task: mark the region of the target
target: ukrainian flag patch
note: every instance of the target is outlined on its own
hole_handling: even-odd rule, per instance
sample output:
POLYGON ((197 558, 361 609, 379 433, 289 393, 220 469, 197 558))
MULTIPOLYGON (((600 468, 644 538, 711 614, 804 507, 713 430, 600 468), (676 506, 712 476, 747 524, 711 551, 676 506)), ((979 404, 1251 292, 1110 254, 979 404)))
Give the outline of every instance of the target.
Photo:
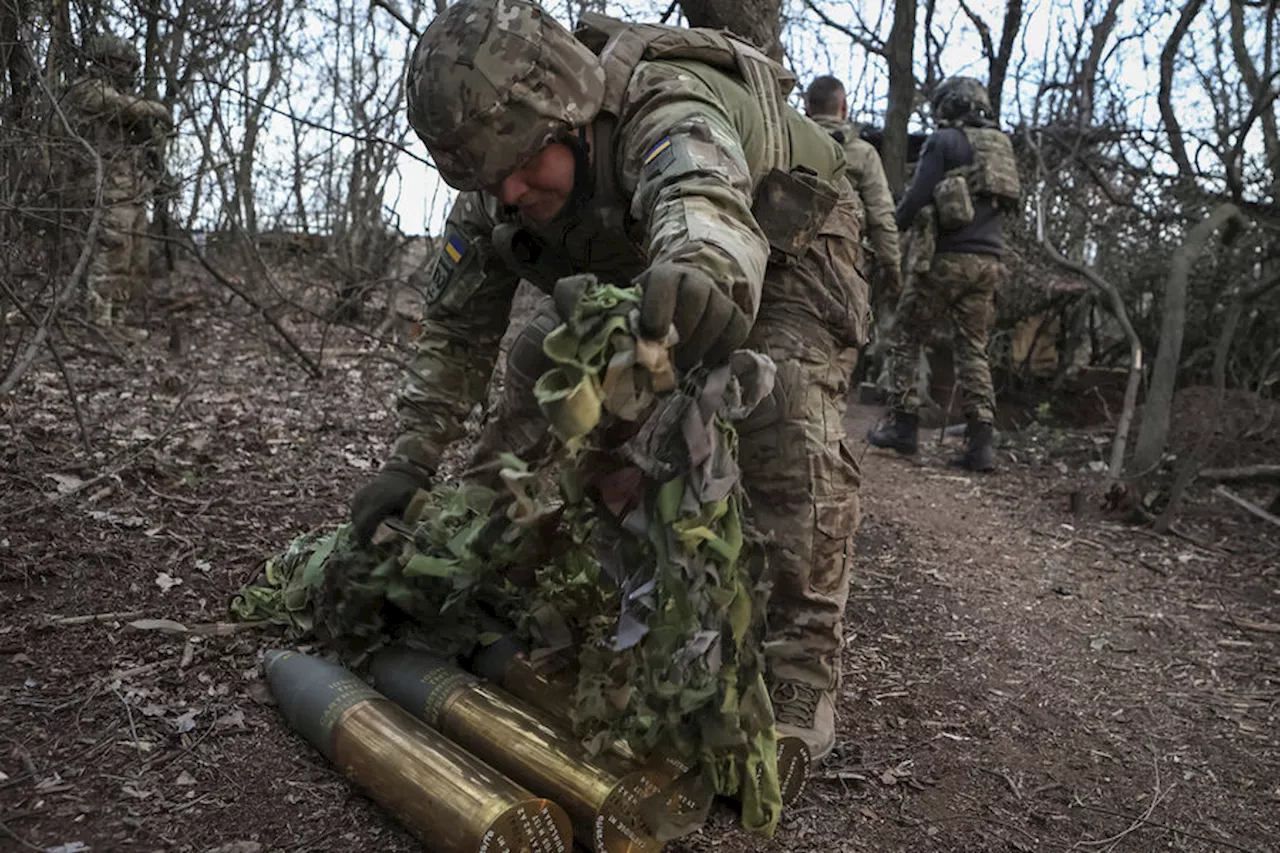
POLYGON ((665 137, 653 146, 645 155, 642 163, 647 166, 652 163, 664 152, 670 149, 672 143, 670 137, 665 137))
POLYGON ((451 235, 444 245, 444 251, 451 261, 455 263, 460 262, 466 251, 466 246, 464 241, 457 235, 451 235))

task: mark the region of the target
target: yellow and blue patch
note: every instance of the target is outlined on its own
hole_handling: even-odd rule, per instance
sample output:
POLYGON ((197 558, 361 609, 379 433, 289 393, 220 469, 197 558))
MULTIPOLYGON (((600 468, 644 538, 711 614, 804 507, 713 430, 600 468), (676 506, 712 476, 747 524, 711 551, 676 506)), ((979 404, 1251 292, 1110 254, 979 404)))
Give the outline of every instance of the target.
POLYGON ((642 163, 647 166, 652 163, 664 152, 670 149, 672 143, 670 137, 665 137, 655 144, 645 155, 642 163))
POLYGON ((466 246, 463 240, 457 235, 451 235, 444 245, 444 251, 451 261, 455 263, 460 262, 466 251, 466 246))
POLYGON ((452 231, 445 236, 424 296, 429 304, 436 302, 444 293, 455 274, 461 267, 461 263, 468 251, 468 244, 462 236, 452 231))

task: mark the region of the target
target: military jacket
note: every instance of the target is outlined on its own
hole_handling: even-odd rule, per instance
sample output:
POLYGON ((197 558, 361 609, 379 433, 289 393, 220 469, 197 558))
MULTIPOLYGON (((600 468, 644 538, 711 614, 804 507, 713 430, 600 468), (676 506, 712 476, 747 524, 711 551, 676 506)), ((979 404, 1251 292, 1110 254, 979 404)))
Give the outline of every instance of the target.
POLYGON ((858 125, 834 116, 811 116, 813 120, 827 131, 842 146, 848 166, 847 174, 862 203, 866 218, 866 233, 876 264, 882 264, 895 275, 900 266, 898 230, 894 215, 895 207, 881 159, 873 146, 860 137, 858 125))
POLYGON ((848 193, 844 158, 837 144, 820 128, 787 106, 782 110, 786 139, 767 139, 761 106, 743 80, 724 70, 692 60, 640 61, 624 80, 608 67, 611 85, 619 95, 613 110, 606 108, 591 126, 593 192, 587 202, 543 225, 525 222, 490 194, 460 193, 448 218, 439 253, 421 280, 427 302, 417 353, 396 404, 405 430, 394 446, 391 458, 411 462, 432 473, 445 446, 461 437, 468 413, 484 396, 518 281, 525 277, 546 290, 563 275, 588 271, 611 283, 627 284, 652 263, 675 261, 703 268, 754 317, 759 308, 772 246, 752 210, 757 189, 767 177, 770 145, 781 145, 794 167, 848 193))

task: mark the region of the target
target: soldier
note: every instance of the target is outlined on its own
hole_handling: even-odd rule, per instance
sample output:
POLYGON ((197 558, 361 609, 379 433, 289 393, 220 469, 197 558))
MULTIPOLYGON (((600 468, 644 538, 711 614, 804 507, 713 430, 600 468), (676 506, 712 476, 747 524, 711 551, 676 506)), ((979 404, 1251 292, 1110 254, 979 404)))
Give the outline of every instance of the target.
POLYGON ((954 357, 967 425, 967 449, 954 463, 978 472, 994 468, 992 445, 995 400, 986 348, 994 314, 994 294, 1007 274, 1003 261, 1005 216, 1020 200, 1020 186, 1011 142, 990 118, 991 108, 986 89, 974 78, 957 77, 944 80, 930 101, 939 129, 925 143, 913 180, 896 211, 898 229, 913 228, 912 243, 933 247, 914 266, 921 275, 910 275, 897 307, 891 346, 893 406, 887 417, 867 434, 869 443, 910 455, 917 450, 919 396, 916 372, 918 354, 943 309, 949 311, 954 330, 954 357))
MULTIPOLYGON (((844 159, 831 137, 784 103, 794 79, 753 47, 716 31, 626 24, 588 13, 577 39, 539 7, 525 0, 462 0, 436 17, 417 45, 405 76, 409 117, 445 181, 462 191, 454 205, 426 291, 427 305, 417 354, 397 404, 404 430, 378 477, 354 495, 351 518, 358 536, 368 537, 381 519, 402 511, 414 491, 432 480, 444 446, 461 437, 468 412, 485 392, 516 285, 522 276, 554 295, 558 280, 578 271, 641 288, 640 332, 661 341, 673 324, 680 337, 674 356, 681 368, 720 362, 743 345, 771 356, 779 367, 773 394, 738 428, 744 485, 757 527, 772 536, 767 550, 774 581, 767 652, 774 709, 781 733, 803 737, 816 757, 834 746, 835 698, 853 538, 859 519, 859 468, 843 443, 843 389, 866 328, 867 287, 856 271, 861 208, 844 175, 844 159)), ((540 341, 560 320, 544 310, 524 328, 510 350, 503 401, 483 432, 476 460, 500 447, 527 458, 547 433, 530 388, 549 365, 540 341)))
MULTIPOLYGON (((106 34, 88 39, 84 49, 89 63, 88 72, 69 87, 62 101, 75 132, 90 143, 103 162, 101 200, 103 215, 87 276, 87 293, 92 319, 102 327, 122 323, 126 307, 137 285, 148 276, 148 249, 146 205, 155 187, 155 170, 149 160, 156 133, 169 129, 173 123, 166 105, 134 94, 139 58, 131 44, 121 37, 106 34)), ((76 205, 89 211, 95 206, 97 189, 94 167, 80 159, 74 170, 76 205)), ((81 152, 76 146, 69 146, 69 156, 75 160, 81 152)))
POLYGON ((871 252, 871 280, 875 290, 874 298, 877 305, 888 299, 896 299, 901 291, 900 251, 893 199, 879 154, 870 143, 861 138, 862 126, 848 120, 848 108, 846 92, 842 82, 834 76, 820 76, 812 82, 806 93, 806 114, 826 130, 844 149, 848 165, 847 174, 862 202, 866 216, 866 232, 871 252))

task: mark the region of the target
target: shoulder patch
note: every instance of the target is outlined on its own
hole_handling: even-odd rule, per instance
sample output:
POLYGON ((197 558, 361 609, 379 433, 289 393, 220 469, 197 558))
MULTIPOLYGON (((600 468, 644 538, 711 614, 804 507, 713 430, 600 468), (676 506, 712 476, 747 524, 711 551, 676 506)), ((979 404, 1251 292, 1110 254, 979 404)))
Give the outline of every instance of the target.
POLYGON ((643 158, 643 165, 646 171, 661 171, 670 163, 674 156, 671 137, 667 136, 661 139, 647 151, 643 158))
POLYGON ((447 231, 441 249, 437 256, 435 264, 425 295, 428 305, 439 300, 451 278, 466 256, 469 248, 465 239, 454 231, 447 231))

